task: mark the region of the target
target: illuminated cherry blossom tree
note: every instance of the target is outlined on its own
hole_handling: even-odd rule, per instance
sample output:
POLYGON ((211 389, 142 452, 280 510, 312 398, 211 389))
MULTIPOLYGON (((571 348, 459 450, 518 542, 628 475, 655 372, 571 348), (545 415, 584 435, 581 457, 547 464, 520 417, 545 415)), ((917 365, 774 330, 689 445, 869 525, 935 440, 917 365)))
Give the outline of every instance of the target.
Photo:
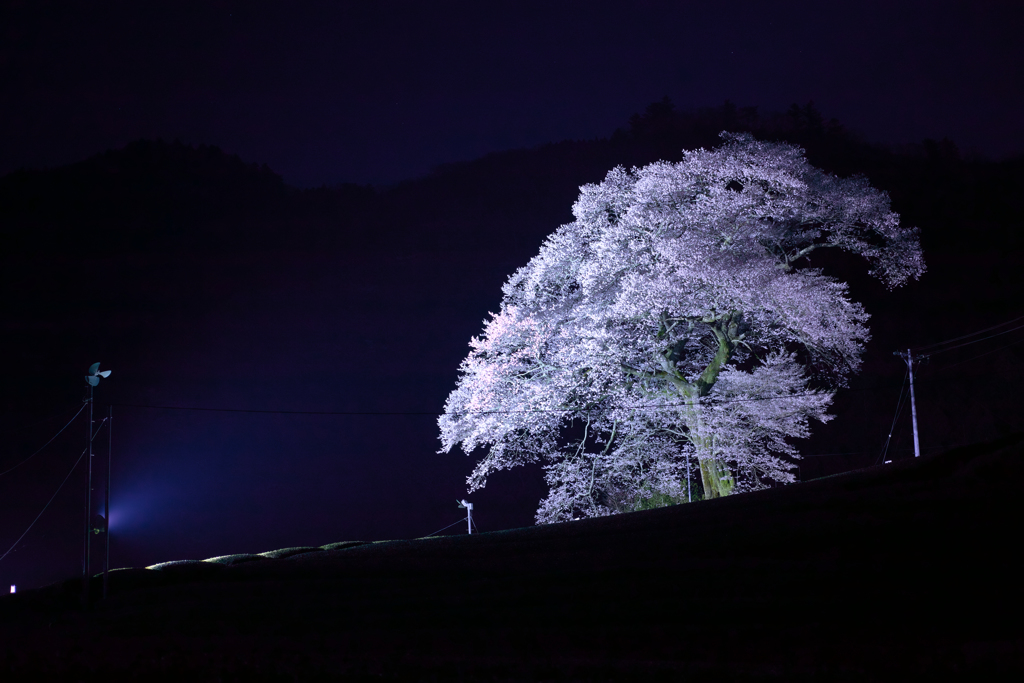
POLYGON ((891 289, 925 272, 916 228, 902 228, 885 195, 862 178, 839 179, 810 166, 799 147, 722 133, 725 143, 718 149, 686 152, 680 163, 659 162, 631 171, 614 168, 600 184, 583 186, 573 209, 575 220, 550 235, 536 257, 507 280, 500 312, 490 317, 460 368, 460 378, 439 420, 443 450, 485 451, 468 480, 470 491, 483 487, 491 473, 524 464, 543 461, 550 493, 537 510, 540 524, 763 488, 769 481, 790 482, 798 453, 791 440, 808 436, 811 420, 824 422, 834 393, 858 367, 868 335, 866 311, 848 297, 847 286, 810 265, 809 255, 819 248, 842 249, 865 257, 873 274, 891 289))

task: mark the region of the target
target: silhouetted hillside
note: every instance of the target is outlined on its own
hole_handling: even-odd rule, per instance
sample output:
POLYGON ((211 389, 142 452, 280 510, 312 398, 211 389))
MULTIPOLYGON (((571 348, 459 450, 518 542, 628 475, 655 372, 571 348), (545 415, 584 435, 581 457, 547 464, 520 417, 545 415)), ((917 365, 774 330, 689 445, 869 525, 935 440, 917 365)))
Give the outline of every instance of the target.
POLYGON ((342 234, 352 213, 374 193, 370 189, 357 186, 301 191, 286 187, 281 178, 264 165, 249 164, 212 146, 195 148, 175 142, 140 140, 118 150, 111 150, 74 165, 48 170, 21 170, 0 178, 0 216, 4 241, 12 251, 62 253, 87 257, 106 252, 189 251, 242 251, 267 248, 290 249, 345 242, 348 236, 342 234))
POLYGON ((810 163, 841 176, 861 174, 892 196, 895 209, 911 224, 923 225, 926 251, 983 253, 997 243, 1000 249, 1020 249, 1023 238, 1015 226, 1024 218, 1024 210, 1016 198, 1024 189, 1024 159, 996 162, 963 160, 951 141, 928 141, 896 150, 866 143, 835 120, 826 121, 812 103, 762 117, 755 107, 724 106, 691 112, 677 111, 667 98, 630 118, 629 126, 604 139, 567 141, 491 154, 474 161, 443 165, 428 176, 378 190, 356 185, 304 190, 289 188, 266 165, 249 164, 216 148, 141 140, 70 166, 46 170, 22 170, 0 178, 0 228, 10 253, 181 250, 245 251, 253 249, 372 248, 399 243, 406 249, 470 251, 513 248, 530 255, 559 223, 571 220, 570 209, 581 184, 600 181, 613 166, 641 166, 656 160, 679 160, 682 150, 718 146, 722 130, 750 132, 760 139, 785 141, 805 147, 810 163))
POLYGON ((843 177, 858 174, 867 176, 873 185, 890 193, 894 207, 910 225, 922 226, 926 252, 986 252, 999 243, 1001 249, 1019 249, 1024 243, 1024 237, 1016 227, 1024 217, 1024 208, 1016 199, 1024 190, 1024 158, 998 162, 963 160, 952 142, 927 140, 898 149, 869 144, 834 120, 826 122, 811 102, 788 112, 760 117, 755 106, 739 108, 732 104, 691 112, 678 112, 666 98, 632 117, 628 128, 617 130, 610 138, 552 143, 532 149, 494 153, 474 161, 441 166, 428 177, 404 183, 386 192, 380 222, 410 233, 415 243, 440 248, 483 248, 513 237, 502 234, 515 230, 515 241, 536 251, 543 238, 559 224, 571 220, 571 206, 582 183, 599 182, 613 166, 638 167, 658 160, 679 161, 682 149, 710 148, 721 144, 720 131, 749 132, 759 139, 788 142, 803 147, 813 165, 843 177))

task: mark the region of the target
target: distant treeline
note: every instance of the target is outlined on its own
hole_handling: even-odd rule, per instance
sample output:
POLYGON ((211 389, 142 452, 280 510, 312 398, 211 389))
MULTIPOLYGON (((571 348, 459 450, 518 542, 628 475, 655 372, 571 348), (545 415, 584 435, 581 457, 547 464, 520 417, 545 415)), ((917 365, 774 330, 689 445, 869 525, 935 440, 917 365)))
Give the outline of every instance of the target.
POLYGON ((761 115, 756 107, 738 107, 732 103, 694 111, 680 111, 667 98, 651 104, 607 138, 553 143, 533 148, 492 153, 474 161, 442 165, 426 176, 383 189, 351 184, 302 190, 289 187, 265 165, 249 164, 213 146, 190 147, 179 142, 141 140, 72 165, 46 170, 19 170, 0 179, 0 230, 7 253, 40 253, 279 250, 397 248, 420 250, 536 249, 545 235, 571 218, 570 209, 581 184, 599 181, 614 165, 639 166, 658 160, 679 160, 682 150, 716 146, 721 130, 750 132, 760 139, 789 141, 805 148, 812 164, 839 175, 865 174, 875 186, 888 191, 907 224, 929 226, 923 235, 926 251, 983 251, 995 244, 1015 250, 1023 245, 1018 226, 1024 214, 1018 199, 1024 189, 1024 156, 1001 162, 961 158, 956 146, 947 139, 891 148, 864 141, 834 119, 826 120, 813 104, 793 105, 787 112, 761 115))

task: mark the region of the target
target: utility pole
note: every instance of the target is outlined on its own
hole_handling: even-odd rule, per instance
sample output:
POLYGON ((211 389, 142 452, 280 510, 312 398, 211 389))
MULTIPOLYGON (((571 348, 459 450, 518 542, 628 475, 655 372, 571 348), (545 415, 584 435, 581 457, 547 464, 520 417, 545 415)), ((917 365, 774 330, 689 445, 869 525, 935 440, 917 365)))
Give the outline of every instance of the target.
POLYGON ((100 378, 110 377, 111 371, 99 371, 99 363, 95 363, 90 366, 85 379, 89 388, 89 398, 88 441, 87 484, 85 506, 85 516, 83 562, 83 591, 82 598, 83 604, 87 609, 89 605, 90 579, 90 555, 91 537, 93 530, 92 521, 92 498, 93 440, 95 435, 93 431, 94 415, 94 388, 98 385, 100 378))
MULTIPOLYGON (((907 364, 909 376, 910 390, 912 413, 912 421, 915 458, 920 456, 919 436, 914 385, 914 374, 913 367, 914 361, 911 350, 908 348, 907 353, 894 352, 894 355, 901 357, 907 364)), ((919 362, 928 356, 919 356, 918 361, 919 362)))
POLYGON ((112 429, 112 404, 108 408, 108 444, 107 473, 105 491, 104 539, 105 543, 105 551, 103 581, 103 598, 106 599, 108 594, 110 535, 109 527, 110 517, 110 496, 111 474, 112 429))
POLYGON ((87 484, 85 501, 84 524, 83 571, 83 589, 82 600, 84 605, 88 608, 90 583, 89 579, 90 565, 91 517, 93 437, 93 408, 94 384, 89 382, 89 417, 87 421, 88 435, 87 484))

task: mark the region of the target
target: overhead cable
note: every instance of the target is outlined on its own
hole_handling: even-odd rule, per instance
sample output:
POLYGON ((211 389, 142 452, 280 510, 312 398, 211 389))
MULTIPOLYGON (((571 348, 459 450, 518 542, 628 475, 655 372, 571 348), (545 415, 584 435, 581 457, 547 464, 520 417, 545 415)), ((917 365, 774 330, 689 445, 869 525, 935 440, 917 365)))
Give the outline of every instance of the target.
MULTIPOLYGON (((996 325, 964 335, 940 342, 920 347, 913 349, 917 353, 976 336, 1005 326, 1019 321, 1024 320, 1024 315, 996 325)), ((932 355, 982 341, 997 336, 1011 332, 1024 327, 1024 324, 1011 329, 980 339, 968 342, 947 348, 927 352, 932 355)))
POLYGON ((459 520, 445 527, 423 537, 426 538, 434 535, 454 526, 465 522, 464 518, 459 520))
MULTIPOLYGON (((121 407, 185 411, 296 415, 347 416, 427 416, 436 417, 440 413, 429 411, 303 411, 260 409, 243 409, 135 404, 117 404, 121 407)), ((821 389, 779 396, 722 399, 710 398, 707 403, 718 405, 722 404, 782 400, 814 395, 830 390, 821 389)), ((915 353, 972 337, 1024 320, 1024 315, 997 325, 931 345, 914 349, 915 353)), ((467 414, 519 414, 560 412, 564 413, 580 411, 579 407, 550 409, 496 410, 467 411, 467 414)), ((614 408, 592 408, 593 412, 606 412, 610 410, 661 410, 688 405, 684 403, 652 404, 614 408)), ((983 341, 1024 328, 1024 324, 985 337, 931 352, 929 356, 983 341)), ((846 394, 855 392, 887 390, 893 388, 892 384, 868 387, 836 389, 832 392, 846 394)), ((937 370, 947 369, 1022 342, 1013 343, 937 370)))
MULTIPOLYGON (((120 407, 209 412, 224 412, 266 414, 343 416, 438 416, 439 412, 407 411, 299 411, 256 409, 238 409, 203 407, 171 406, 136 404, 115 404, 120 407)), ((668 404, 645 404, 612 408, 564 408, 542 409, 494 410, 465 411, 466 414, 517 414, 579 412, 607 412, 611 410, 658 410, 686 406, 686 403, 670 403, 668 404)), ((777 396, 723 399, 707 396, 706 405, 782 400, 822 394, 831 391, 826 389, 816 389, 808 391, 777 396)), ((886 386, 876 386, 853 389, 841 389, 844 393, 849 392, 884 390, 892 387, 886 386)))
POLYGON ((979 354, 967 359, 948 365, 941 366, 931 371, 921 379, 926 380, 935 374, 966 363, 971 362, 978 359, 1020 344, 1024 343, 1024 339, 1016 341, 979 354))
POLYGON ((68 423, 63 426, 53 437, 34 453, 4 472, 0 472, 0 476, 3 476, 16 469, 30 460, 43 450, 59 436, 78 416, 84 409, 87 404, 83 403, 82 407, 79 410, 71 419, 68 423))
POLYGON ((904 402, 905 394, 906 382, 909 375, 909 367, 905 374, 903 382, 901 386, 896 410, 893 421, 879 457, 876 461, 876 465, 880 462, 884 464, 892 437, 894 431, 899 417, 905 404, 904 402))
POLYGON ((53 495, 33 521, 18 539, 0 558, 1 561, 14 550, 14 549, 27 534, 53 501, 63 486, 77 467, 79 463, 88 451, 87 447, 82 453, 71 469, 68 474, 58 487, 53 495))

